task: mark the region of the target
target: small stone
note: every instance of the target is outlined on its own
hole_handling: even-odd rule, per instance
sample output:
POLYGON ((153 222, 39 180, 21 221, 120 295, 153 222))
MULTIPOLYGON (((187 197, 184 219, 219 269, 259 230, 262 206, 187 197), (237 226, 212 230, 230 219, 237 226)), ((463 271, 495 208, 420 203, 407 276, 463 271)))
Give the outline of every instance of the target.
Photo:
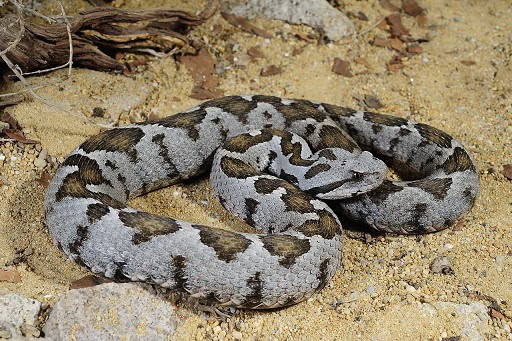
POLYGON ((495 258, 495 262, 498 264, 501 264, 505 262, 506 256, 498 256, 495 258))
POLYGON ((438 273, 447 275, 448 274, 454 274, 454 269, 453 264, 451 260, 448 256, 438 256, 431 262, 430 267, 432 273, 438 273))
POLYGON ((260 75, 264 77, 275 75, 276 75, 282 72, 282 70, 281 68, 274 65, 272 65, 268 67, 263 69, 260 71, 260 75))
POLYGON ((12 334, 10 330, 6 329, 6 327, 2 325, 0 325, 0 339, 10 339, 12 338, 12 334))
POLYGON ((36 166, 38 168, 44 168, 47 164, 46 160, 42 159, 38 157, 34 161, 34 166, 36 166))
POLYGON ((28 337, 36 337, 36 338, 40 336, 40 330, 36 328, 36 327, 32 325, 27 323, 23 323, 20 328, 21 330, 22 335, 28 337))
POLYGON ((232 337, 236 340, 242 340, 242 336, 243 337, 241 332, 235 330, 235 331, 232 332, 232 337))
POLYGON ((93 108, 92 112, 92 116, 95 117, 104 117, 105 110, 104 109, 99 107, 94 107, 96 108, 93 108))
POLYGON ((444 246, 444 248, 448 250, 453 249, 454 245, 453 247, 453 244, 449 243, 446 243, 444 246))

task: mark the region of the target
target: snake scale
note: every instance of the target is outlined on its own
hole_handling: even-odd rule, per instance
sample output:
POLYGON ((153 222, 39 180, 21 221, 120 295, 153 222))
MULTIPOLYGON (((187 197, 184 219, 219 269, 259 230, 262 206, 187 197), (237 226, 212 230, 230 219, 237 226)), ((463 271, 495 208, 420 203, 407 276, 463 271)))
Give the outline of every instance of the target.
POLYGON ((479 175, 474 162, 464 147, 449 135, 431 126, 402 118, 298 99, 294 100, 258 95, 224 97, 207 101, 186 111, 152 122, 119 127, 105 131, 87 140, 67 157, 50 183, 45 200, 48 229, 58 247, 68 256, 94 272, 119 281, 142 281, 185 292, 196 298, 218 304, 261 309, 285 306, 300 302, 325 286, 339 267, 342 252, 341 221, 349 220, 378 231, 411 234, 435 232, 452 225, 471 209, 479 192, 479 175), (212 187, 224 206, 258 229, 257 233, 237 233, 138 211, 127 206, 129 200, 144 193, 197 176, 211 169, 212 187), (386 164, 401 176, 401 181, 386 179, 386 164))

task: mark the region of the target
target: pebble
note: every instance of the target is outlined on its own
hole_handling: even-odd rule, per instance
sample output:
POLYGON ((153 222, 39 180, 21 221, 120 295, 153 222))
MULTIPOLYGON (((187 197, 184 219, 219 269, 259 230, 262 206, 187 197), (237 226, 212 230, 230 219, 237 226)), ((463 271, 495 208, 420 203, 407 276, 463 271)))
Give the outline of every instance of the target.
POLYGON ((444 248, 448 250, 453 249, 454 245, 453 247, 453 244, 449 243, 446 243, 444 246, 444 248))
POLYGON ((47 164, 46 159, 48 155, 48 153, 46 149, 42 149, 38 156, 34 161, 34 165, 39 168, 44 168, 47 164))
POLYGON ((451 260, 448 256, 439 256, 435 258, 434 258, 430 265, 430 270, 434 273, 449 274, 453 274, 454 272, 454 268, 453 264, 451 260))
POLYGON ((91 287, 69 291, 56 302, 53 307, 43 330, 46 337, 56 340, 67 340, 73 337, 77 339, 100 340, 126 339, 135 340, 161 340, 173 338, 176 329, 190 314, 186 310, 177 308, 170 303, 157 297, 141 285, 137 285, 130 283, 110 283, 91 287), (115 318, 104 318, 109 316, 115 316, 115 318))
MULTIPOLYGON (((39 315, 41 304, 39 301, 16 294, 8 294, 10 295, 0 296, 0 333, 2 338, 19 337, 22 335, 23 329, 22 330, 24 324, 33 326, 37 323, 37 319, 39 315), (10 337, 6 337, 9 333, 10 337)), ((35 327, 31 329, 33 331, 35 327)), ((38 333, 34 331, 34 334, 38 333)))
POLYGON ((241 332, 235 330, 235 331, 232 332, 232 337, 236 340, 242 340, 242 336, 243 337, 241 332))
POLYGON ((256 16, 284 20, 293 24, 305 24, 323 31, 328 38, 332 40, 339 40, 352 34, 355 30, 353 23, 337 9, 330 5, 327 1, 321 0, 298 1, 294 0, 280 0, 282 1, 266 0, 253 1, 247 0, 227 0, 223 2, 226 6, 228 11, 237 16, 247 17, 251 18, 256 16))

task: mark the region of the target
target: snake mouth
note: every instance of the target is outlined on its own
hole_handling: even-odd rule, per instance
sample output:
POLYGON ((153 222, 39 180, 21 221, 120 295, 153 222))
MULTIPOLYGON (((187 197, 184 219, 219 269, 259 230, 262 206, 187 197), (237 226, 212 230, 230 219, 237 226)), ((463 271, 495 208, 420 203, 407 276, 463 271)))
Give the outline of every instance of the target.
POLYGON ((367 181, 369 176, 373 179, 365 184, 360 182, 364 179, 355 179, 353 178, 341 180, 321 186, 314 187, 304 191, 311 195, 312 195, 320 199, 327 200, 338 200, 350 198, 369 192, 381 185, 385 178, 379 172, 368 174, 364 175, 367 181))

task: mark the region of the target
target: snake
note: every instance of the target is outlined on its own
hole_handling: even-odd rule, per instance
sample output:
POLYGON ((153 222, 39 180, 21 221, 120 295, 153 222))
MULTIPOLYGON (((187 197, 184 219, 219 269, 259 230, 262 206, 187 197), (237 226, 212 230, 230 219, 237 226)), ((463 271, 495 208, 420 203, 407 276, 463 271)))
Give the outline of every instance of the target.
POLYGON ((439 231, 455 224, 471 210, 479 193, 480 181, 476 164, 464 146, 442 130, 404 118, 302 99, 291 99, 262 95, 233 95, 209 100, 187 110, 155 121, 115 127, 88 138, 65 159, 50 182, 45 198, 45 211, 48 230, 56 245, 65 255, 95 273, 117 281, 144 282, 185 293, 195 299, 213 304, 252 309, 265 309, 288 306, 306 299, 326 286, 342 266, 342 224, 357 224, 375 231, 402 234, 421 234, 439 231), (128 202, 137 196, 199 176, 209 171, 213 191, 223 206, 254 228, 252 233, 237 232, 152 214, 129 207, 128 202), (399 178, 388 176, 391 168, 399 178))

